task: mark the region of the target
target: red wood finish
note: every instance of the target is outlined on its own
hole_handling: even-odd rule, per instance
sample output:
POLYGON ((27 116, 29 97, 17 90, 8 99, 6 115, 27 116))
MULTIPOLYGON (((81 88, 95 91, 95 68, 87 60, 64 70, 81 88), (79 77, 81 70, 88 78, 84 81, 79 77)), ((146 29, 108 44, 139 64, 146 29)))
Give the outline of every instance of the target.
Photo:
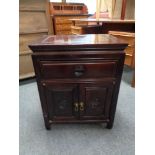
POLYGON ((117 71, 117 65, 118 61, 114 60, 108 61, 104 60, 101 61, 87 62, 82 62, 78 61, 74 62, 71 61, 71 62, 66 63, 66 61, 59 62, 49 61, 40 61, 40 65, 41 77, 45 79, 56 78, 61 78, 63 77, 64 79, 69 78, 99 78, 106 77, 111 76, 109 77, 114 77, 117 71))
POLYGON ((79 35, 50 36, 45 36, 37 42, 30 45, 29 46, 33 52, 32 58, 35 70, 40 97, 46 129, 50 129, 50 125, 53 123, 92 123, 94 122, 107 123, 107 128, 112 128, 113 125, 119 90, 120 83, 123 69, 125 55, 124 50, 127 45, 123 40, 114 37, 110 35, 99 34, 97 35, 79 35))

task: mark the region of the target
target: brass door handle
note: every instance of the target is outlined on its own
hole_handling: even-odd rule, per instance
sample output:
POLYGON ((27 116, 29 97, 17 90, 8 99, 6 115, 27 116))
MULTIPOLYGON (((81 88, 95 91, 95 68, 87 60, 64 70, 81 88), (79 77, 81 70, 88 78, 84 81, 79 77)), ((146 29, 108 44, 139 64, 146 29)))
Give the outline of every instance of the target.
POLYGON ((79 106, 80 104, 80 111, 84 111, 84 103, 82 102, 80 102, 79 106))
POLYGON ((78 105, 79 106, 77 102, 75 103, 74 104, 74 110, 77 111, 78 111, 78 107, 79 109, 78 105))

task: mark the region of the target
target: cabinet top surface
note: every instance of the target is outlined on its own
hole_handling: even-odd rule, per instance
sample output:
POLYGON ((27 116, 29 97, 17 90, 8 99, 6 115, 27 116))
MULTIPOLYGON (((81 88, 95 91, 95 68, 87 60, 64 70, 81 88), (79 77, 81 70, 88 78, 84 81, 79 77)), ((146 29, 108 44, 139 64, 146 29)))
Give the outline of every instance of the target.
POLYGON ((124 48, 127 46, 127 42, 121 39, 119 39, 111 35, 107 34, 89 34, 85 35, 50 35, 44 36, 37 41, 33 43, 30 45, 29 46, 33 51, 34 47, 36 49, 38 48, 47 49, 47 47, 51 49, 49 50, 54 50, 54 48, 64 49, 67 48, 72 47, 76 48, 80 47, 87 48, 99 48, 110 47, 108 48, 116 47, 114 48, 119 47, 124 48))

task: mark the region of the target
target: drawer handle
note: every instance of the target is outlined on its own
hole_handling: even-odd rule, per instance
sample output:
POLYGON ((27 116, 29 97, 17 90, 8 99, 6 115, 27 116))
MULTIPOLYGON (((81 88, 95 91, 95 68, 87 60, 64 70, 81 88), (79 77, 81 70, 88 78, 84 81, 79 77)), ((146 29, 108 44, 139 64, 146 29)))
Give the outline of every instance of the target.
POLYGON ((82 102, 80 102, 80 111, 84 111, 84 103, 82 102))
POLYGON ((81 66, 76 66, 75 68, 74 75, 77 77, 79 77, 83 75, 85 71, 84 66, 80 65, 81 66))
POLYGON ((78 102, 74 103, 74 109, 77 113, 78 109, 78 103, 76 103, 78 102))

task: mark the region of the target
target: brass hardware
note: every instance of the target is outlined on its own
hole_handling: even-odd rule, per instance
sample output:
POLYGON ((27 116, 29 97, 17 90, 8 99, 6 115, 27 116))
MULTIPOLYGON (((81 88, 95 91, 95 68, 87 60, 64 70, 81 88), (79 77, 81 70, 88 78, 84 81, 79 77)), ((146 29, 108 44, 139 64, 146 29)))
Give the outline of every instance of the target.
POLYGON ((76 103, 78 102, 74 103, 74 110, 77 111, 78 111, 78 103, 76 103))
POLYGON ((46 86, 46 84, 44 83, 41 84, 44 86, 46 86))
POLYGON ((80 111, 84 111, 84 103, 82 102, 80 102, 79 106, 80 104, 80 111))
POLYGON ((52 123, 52 120, 49 120, 49 123, 52 123))

